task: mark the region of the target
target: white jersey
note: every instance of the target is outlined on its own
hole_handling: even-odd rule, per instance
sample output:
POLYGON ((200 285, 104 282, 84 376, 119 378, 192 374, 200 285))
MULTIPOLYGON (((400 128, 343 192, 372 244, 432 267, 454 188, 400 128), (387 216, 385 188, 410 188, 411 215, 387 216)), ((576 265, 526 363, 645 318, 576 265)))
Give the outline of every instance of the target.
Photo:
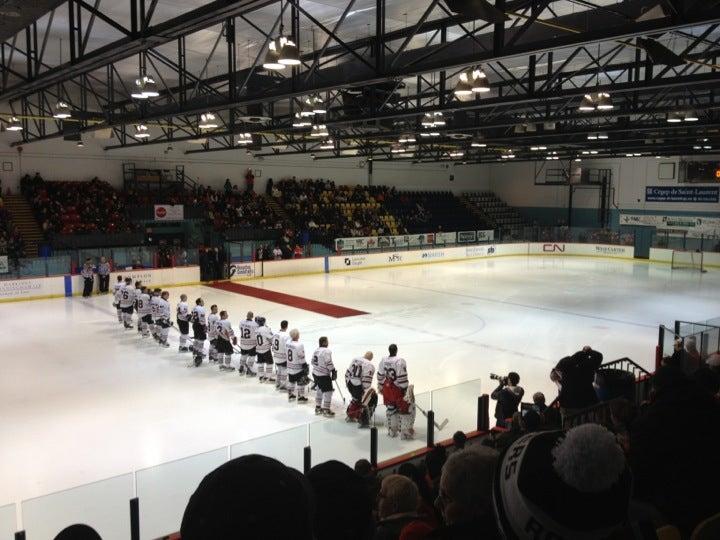
POLYGON ((303 371, 303 367, 307 365, 305 359, 305 352, 303 344, 298 341, 288 341, 287 346, 287 368, 289 374, 296 374, 303 371))
POLYGON ((357 357, 352 361, 345 374, 345 379, 346 383, 358 386, 362 385, 363 389, 366 390, 372 386, 373 379, 375 371, 375 367, 370 361, 363 357, 357 357))
POLYGON ((121 297, 121 291, 124 286, 124 283, 120 282, 119 282, 114 285, 114 302, 119 305, 121 297))
POLYGON ((270 351, 272 344, 273 334, 271 329, 268 326, 264 325, 258 327, 256 334, 256 343, 257 341, 256 352, 259 353, 265 353, 270 351))
POLYGON ((228 341, 231 342, 235 336, 234 332, 232 328, 231 323, 229 319, 222 319, 218 321, 217 330, 219 337, 228 341))
POLYGON ((312 376, 330 376, 335 370, 332 360, 331 350, 326 347, 320 347, 313 353, 312 362, 312 376))
POLYGON ((242 350, 248 350, 254 348, 257 344, 256 335, 258 326, 256 322, 252 320, 244 320, 239 324, 240 338, 240 346, 242 350))
POLYGON ((215 339, 218 335, 218 325, 221 320, 218 314, 210 312, 207 317, 208 335, 209 340, 215 339))
POLYGON ((126 308, 134 305, 134 295, 135 291, 134 287, 127 285, 122 287, 120 294, 120 306, 126 308))
POLYGON ((285 331, 281 331, 273 335, 272 344, 272 352, 275 363, 283 363, 287 361, 287 345, 289 338, 289 334, 285 331))
POLYGON ((196 305, 192 311, 191 318, 194 323, 198 323, 203 326, 206 326, 206 312, 204 306, 196 305))
POLYGON ((407 369, 405 360, 400 357, 395 356, 391 357, 384 357, 379 363, 377 376, 378 384, 383 385, 386 379, 393 382, 398 388, 407 388, 409 383, 407 369))
POLYGON ((158 296, 152 295, 150 301, 151 313, 154 319, 158 318, 159 316, 159 300, 161 300, 162 299, 158 296))
POLYGON ((146 293, 141 293, 137 299, 137 303, 138 313, 141 315, 146 315, 151 313, 150 296, 146 293))
POLYGON ((182 301, 177 303, 176 310, 176 316, 178 321, 189 321, 190 317, 189 312, 189 307, 187 302, 182 301))
POLYGON ((159 312, 158 318, 163 319, 169 320, 171 315, 171 310, 170 303, 166 300, 162 298, 159 298, 157 303, 158 307, 158 314, 159 312))
POLYGON ((139 288, 135 288, 134 291, 134 301, 136 308, 137 306, 137 301, 139 297, 142 293, 142 290, 139 288))

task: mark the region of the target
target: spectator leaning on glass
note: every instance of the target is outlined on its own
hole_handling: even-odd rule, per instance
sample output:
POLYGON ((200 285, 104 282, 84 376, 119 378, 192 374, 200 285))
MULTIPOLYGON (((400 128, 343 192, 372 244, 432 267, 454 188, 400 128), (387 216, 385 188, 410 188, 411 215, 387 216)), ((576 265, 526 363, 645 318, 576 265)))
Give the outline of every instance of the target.
POLYGON ((108 293, 109 287, 109 281, 111 268, 109 263, 103 255, 100 259, 97 269, 99 280, 99 293, 108 293))
POLYGON ((517 411, 524 394, 524 389, 518 385, 521 377, 515 372, 510 372, 505 378, 491 373, 490 378, 498 380, 499 386, 491 393, 491 398, 497 401, 495 411, 496 425, 499 427, 507 427, 507 420, 517 411))
POLYGON ((602 362, 604 356, 599 352, 592 350, 590 346, 585 346, 582 350, 560 360, 551 373, 549 378, 559 386, 559 403, 563 419, 567 416, 593 405, 599 401, 593 385, 595 374, 602 362))

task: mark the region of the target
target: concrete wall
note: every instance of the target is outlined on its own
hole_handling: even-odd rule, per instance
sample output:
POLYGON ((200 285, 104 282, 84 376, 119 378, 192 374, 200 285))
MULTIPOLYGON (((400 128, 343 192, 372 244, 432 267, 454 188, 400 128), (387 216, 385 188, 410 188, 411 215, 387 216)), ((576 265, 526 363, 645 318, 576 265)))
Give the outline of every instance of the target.
MULTIPOLYGON (((665 203, 645 202, 645 186, 664 186, 691 185, 678 183, 679 158, 656 159, 651 157, 583 160, 582 168, 611 168, 613 184, 611 222, 617 224, 618 215, 622 211, 635 213, 696 215, 701 216, 720 216, 720 205, 705 203, 665 203), (675 163, 676 178, 671 180, 658 180, 658 169, 661 163, 675 163)), ((547 163, 517 162, 484 165, 480 175, 489 182, 490 189, 512 206, 516 206, 528 220, 536 220, 541 224, 555 224, 558 219, 566 220, 568 204, 568 186, 535 185, 536 170, 547 163)), ((577 189, 573 197, 573 224, 579 226, 594 226, 597 222, 597 210, 600 205, 600 189, 577 189)), ((713 155, 706 159, 720 159, 713 155)), ((539 174, 544 177, 544 168, 539 174)))
MULTIPOLYGON (((56 139, 24 146, 21 154, 7 143, 17 138, 16 134, 4 133, 0 135, 0 161, 6 164, 4 168, 12 167, 12 171, 0 170, 3 190, 16 188, 22 175, 38 172, 46 179, 67 180, 88 180, 96 176, 118 186, 122 186, 122 163, 133 162, 139 167, 168 168, 174 170, 175 165, 184 165, 186 174, 203 184, 220 187, 227 177, 242 187, 245 172, 249 167, 256 172, 256 190, 263 190, 268 178, 279 179, 284 177, 311 178, 330 178, 338 184, 368 184, 367 163, 360 167, 361 158, 350 158, 331 160, 313 160, 308 156, 278 156, 261 160, 250 158, 243 150, 197 154, 184 154, 186 150, 199 148, 189 143, 176 143, 172 151, 165 153, 165 146, 159 145, 118 150, 104 151, 102 147, 116 142, 86 137, 84 148, 77 148, 75 143, 56 139)), ((444 190, 463 191, 488 189, 488 181, 480 177, 481 166, 448 167, 444 164, 389 163, 375 161, 372 182, 377 185, 391 185, 402 189, 419 190, 444 190), (450 182, 450 175, 454 175, 454 180, 450 182)))

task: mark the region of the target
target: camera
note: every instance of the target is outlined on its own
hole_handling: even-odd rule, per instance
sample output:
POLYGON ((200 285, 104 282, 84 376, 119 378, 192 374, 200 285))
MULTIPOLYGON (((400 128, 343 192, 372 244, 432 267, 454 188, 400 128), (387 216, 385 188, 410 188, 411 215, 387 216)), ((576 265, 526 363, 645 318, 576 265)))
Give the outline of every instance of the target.
POLYGON ((508 383, 508 379, 506 376, 502 376, 495 374, 491 373, 490 375, 490 379, 492 380, 496 380, 503 385, 507 385, 508 383))

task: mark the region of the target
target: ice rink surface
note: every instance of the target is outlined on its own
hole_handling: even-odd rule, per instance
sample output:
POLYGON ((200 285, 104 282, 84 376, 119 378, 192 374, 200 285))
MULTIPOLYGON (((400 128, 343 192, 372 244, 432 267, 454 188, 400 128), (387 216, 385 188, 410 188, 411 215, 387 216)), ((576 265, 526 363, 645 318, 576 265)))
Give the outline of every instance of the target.
MULTIPOLYGON (((518 371, 528 400, 533 391, 543 391, 550 402, 557 394, 547 375, 558 359, 589 343, 609 360, 627 356, 648 369, 652 368, 659 323, 671 325, 675 319, 699 321, 720 315, 720 272, 713 270, 706 274, 637 262, 567 257, 513 257, 252 281, 247 284, 366 311, 367 315, 339 319, 207 287, 170 288, 173 310, 181 291, 227 310, 235 328, 248 309, 265 316, 273 330, 283 318, 299 330, 309 356, 321 335, 328 335, 340 378, 353 357, 373 350, 377 362, 393 341, 407 362, 411 382, 419 393, 479 378, 484 393, 493 390, 488 374, 518 371)), ((186 369, 189 356, 177 352, 178 333, 171 332, 171 348, 163 350, 118 324, 108 296, 0 304, 2 373, 0 384, 0 506, 317 421, 312 406, 291 404, 271 387, 208 367, 186 369)), ((318 428, 343 433, 345 448, 312 448, 315 462, 365 446, 365 437, 343 429, 343 406, 336 395, 334 406, 339 416, 318 428)), ((471 410, 476 406, 469 398, 455 407, 471 410)), ((419 437, 424 420, 418 415, 419 437)))

